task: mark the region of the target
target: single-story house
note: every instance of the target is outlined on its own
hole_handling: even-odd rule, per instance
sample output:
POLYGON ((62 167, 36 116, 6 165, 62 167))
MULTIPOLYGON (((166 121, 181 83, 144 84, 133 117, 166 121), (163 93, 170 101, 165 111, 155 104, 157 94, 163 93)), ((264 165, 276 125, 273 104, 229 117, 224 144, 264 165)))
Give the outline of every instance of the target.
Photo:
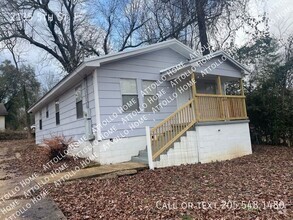
POLYGON ((76 141, 76 148, 70 150, 72 154, 83 151, 83 157, 88 157, 102 164, 118 163, 131 160, 149 164, 150 168, 170 166, 191 163, 206 162, 229 159, 245 155, 251 154, 251 145, 242 79, 248 70, 223 51, 218 51, 205 56, 201 56, 177 40, 174 39, 148 46, 86 60, 62 80, 38 101, 30 107, 29 112, 35 114, 36 130, 36 143, 41 144, 44 138, 49 138, 55 135, 63 135, 76 141), (238 84, 235 95, 227 93, 227 85, 232 82, 238 84))
POLYGON ((8 113, 5 107, 4 103, 0 103, 0 130, 5 130, 5 118, 8 114, 8 113))

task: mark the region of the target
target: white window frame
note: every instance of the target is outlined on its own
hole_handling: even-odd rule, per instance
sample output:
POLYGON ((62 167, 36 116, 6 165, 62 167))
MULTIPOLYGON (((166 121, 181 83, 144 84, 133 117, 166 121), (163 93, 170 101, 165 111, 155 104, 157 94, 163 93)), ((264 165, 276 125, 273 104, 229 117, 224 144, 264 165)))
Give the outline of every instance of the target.
POLYGON ((60 120, 61 122, 60 117, 60 103, 59 99, 56 99, 55 102, 55 121, 56 125, 60 125, 60 120), (57 106, 57 102, 58 104, 58 112, 56 107, 57 106), (58 121, 57 118, 57 112, 58 114, 58 121))
POLYGON ((137 79, 131 78, 121 78, 120 80, 120 84, 121 98, 122 106, 126 104, 127 103, 123 103, 123 96, 136 96, 136 102, 137 100, 136 106, 138 106, 134 109, 123 110, 125 111, 123 112, 131 112, 137 110, 139 110, 139 101, 138 90, 137 79), (122 81, 125 80, 130 80, 135 82, 135 87, 136 91, 134 92, 124 92, 123 90, 122 81))
POLYGON ((83 97, 82 90, 82 86, 81 84, 76 87, 75 88, 75 100, 76 114, 76 118, 78 119, 82 119, 84 117, 83 110, 83 97), (81 104, 81 112, 82 113, 78 112, 78 105, 81 104), (77 92, 80 88, 80 99, 77 98, 79 98, 77 94, 77 92))
MULTIPOLYGON (((145 101, 146 96, 147 97, 149 97, 153 96, 153 97, 157 95, 157 84, 156 86, 155 93, 151 94, 148 94, 148 89, 146 92, 145 90, 144 83, 147 82, 155 83, 157 81, 153 80, 142 80, 142 90, 144 95, 143 96, 143 101, 144 105, 145 103, 148 105, 149 104, 151 103, 147 103, 145 101)), ((155 106, 151 106, 151 109, 158 105, 159 103, 158 97, 157 99, 153 101, 154 102, 150 104, 153 105, 155 106)), ((148 110, 146 109, 144 109, 144 112, 151 112, 153 111, 151 110, 146 111, 148 110)), ((147 86, 146 88, 148 88, 147 86)))

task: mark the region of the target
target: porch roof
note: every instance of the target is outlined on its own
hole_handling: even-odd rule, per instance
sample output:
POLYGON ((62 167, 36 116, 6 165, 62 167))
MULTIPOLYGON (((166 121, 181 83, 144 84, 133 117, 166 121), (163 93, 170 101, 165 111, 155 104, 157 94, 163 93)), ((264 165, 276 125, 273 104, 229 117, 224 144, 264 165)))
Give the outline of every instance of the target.
POLYGON ((172 80, 182 74, 186 71, 190 70, 196 73, 207 73, 204 75, 220 75, 233 78, 241 78, 245 75, 250 72, 249 69, 234 59, 225 52, 223 51, 218 51, 213 53, 203 56, 192 59, 184 63, 167 68, 160 71, 161 74, 167 76, 167 80, 172 80), (231 69, 227 71, 227 69, 220 67, 224 62, 226 67, 230 67, 231 69), (233 72, 234 69, 235 75, 233 72))

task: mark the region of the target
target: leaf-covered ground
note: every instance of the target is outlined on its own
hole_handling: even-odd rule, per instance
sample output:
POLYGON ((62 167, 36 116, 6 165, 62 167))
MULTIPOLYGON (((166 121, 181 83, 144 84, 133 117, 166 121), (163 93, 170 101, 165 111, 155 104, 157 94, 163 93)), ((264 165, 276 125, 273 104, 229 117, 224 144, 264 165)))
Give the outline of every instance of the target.
POLYGON ((262 146, 256 146, 253 154, 228 161, 203 164, 190 165, 160 169, 154 171, 144 170, 135 175, 103 180, 94 179, 80 180, 67 183, 61 187, 56 188, 51 184, 50 193, 68 219, 190 219, 293 219, 293 148, 262 146))
POLYGON ((74 160, 72 157, 68 157, 63 160, 56 163, 50 163, 44 168, 44 164, 46 165, 50 160, 47 152, 43 148, 36 145, 34 140, 14 140, 10 141, 0 141, 0 148, 8 148, 7 156, 14 158, 5 162, 8 166, 4 169, 10 172, 14 172, 17 176, 24 175, 30 175, 35 172, 40 175, 44 174, 49 173, 53 170, 55 170, 65 164, 68 168, 64 169, 64 171, 68 171, 72 169, 77 165, 80 165, 82 159, 78 160, 74 160))

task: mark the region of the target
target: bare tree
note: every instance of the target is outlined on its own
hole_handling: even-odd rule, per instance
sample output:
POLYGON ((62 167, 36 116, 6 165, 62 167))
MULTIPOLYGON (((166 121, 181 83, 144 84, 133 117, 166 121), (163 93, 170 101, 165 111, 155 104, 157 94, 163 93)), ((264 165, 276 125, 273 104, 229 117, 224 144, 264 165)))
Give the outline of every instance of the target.
POLYGON ((96 24, 103 28, 105 35, 103 39, 103 50, 106 55, 112 51, 110 50, 122 51, 128 48, 132 48, 137 47, 147 42, 146 40, 140 40, 138 37, 139 30, 149 21, 149 18, 145 17, 144 6, 144 0, 132 0, 128 1, 124 0, 108 0, 110 1, 93 0, 91 6, 89 10, 96 24), (97 16, 97 14, 101 15, 103 16, 97 16))
POLYGON ((81 62, 84 56, 93 55, 100 55, 100 53, 97 49, 100 42, 100 38, 103 33, 94 26, 89 23, 85 13, 83 11, 83 2, 75 0, 58 0, 54 1, 44 0, 2 0, 0 4, 0 42, 11 39, 18 38, 23 39, 36 46, 44 50, 60 62, 66 71, 70 72, 76 68, 81 62))
POLYGON ((42 91, 43 95, 49 91, 60 81, 60 77, 53 72, 52 71, 48 71, 46 72, 45 72, 42 78, 42 79, 45 83, 42 84, 42 91))
MULTIPOLYGON (((30 113, 28 113, 29 105, 29 99, 28 95, 25 81, 24 77, 20 76, 19 78, 20 80, 19 85, 20 85, 23 97, 25 114, 25 119, 26 127, 28 128, 27 131, 28 138, 30 138, 32 137, 31 132, 31 122, 30 113)), ((8 39, 2 42, 7 50, 11 53, 12 57, 15 67, 17 74, 22 75, 20 68, 21 60, 21 52, 17 52, 16 48, 17 46, 17 39, 8 39)))
POLYGON ((239 20, 243 21, 246 17, 246 7, 248 0, 208 0, 153 0, 151 1, 146 1, 146 10, 147 16, 151 18, 151 21, 146 24, 142 29, 141 34, 141 39, 148 39, 148 42, 158 42, 173 38, 180 40, 194 49, 198 49, 199 45, 205 50, 201 50, 206 54, 209 53, 210 41, 214 44, 220 45, 232 38, 239 26, 239 20), (238 16, 238 21, 236 17, 239 13, 244 15, 242 17, 238 16), (223 32, 227 35, 220 38, 219 35, 224 35, 223 32))

